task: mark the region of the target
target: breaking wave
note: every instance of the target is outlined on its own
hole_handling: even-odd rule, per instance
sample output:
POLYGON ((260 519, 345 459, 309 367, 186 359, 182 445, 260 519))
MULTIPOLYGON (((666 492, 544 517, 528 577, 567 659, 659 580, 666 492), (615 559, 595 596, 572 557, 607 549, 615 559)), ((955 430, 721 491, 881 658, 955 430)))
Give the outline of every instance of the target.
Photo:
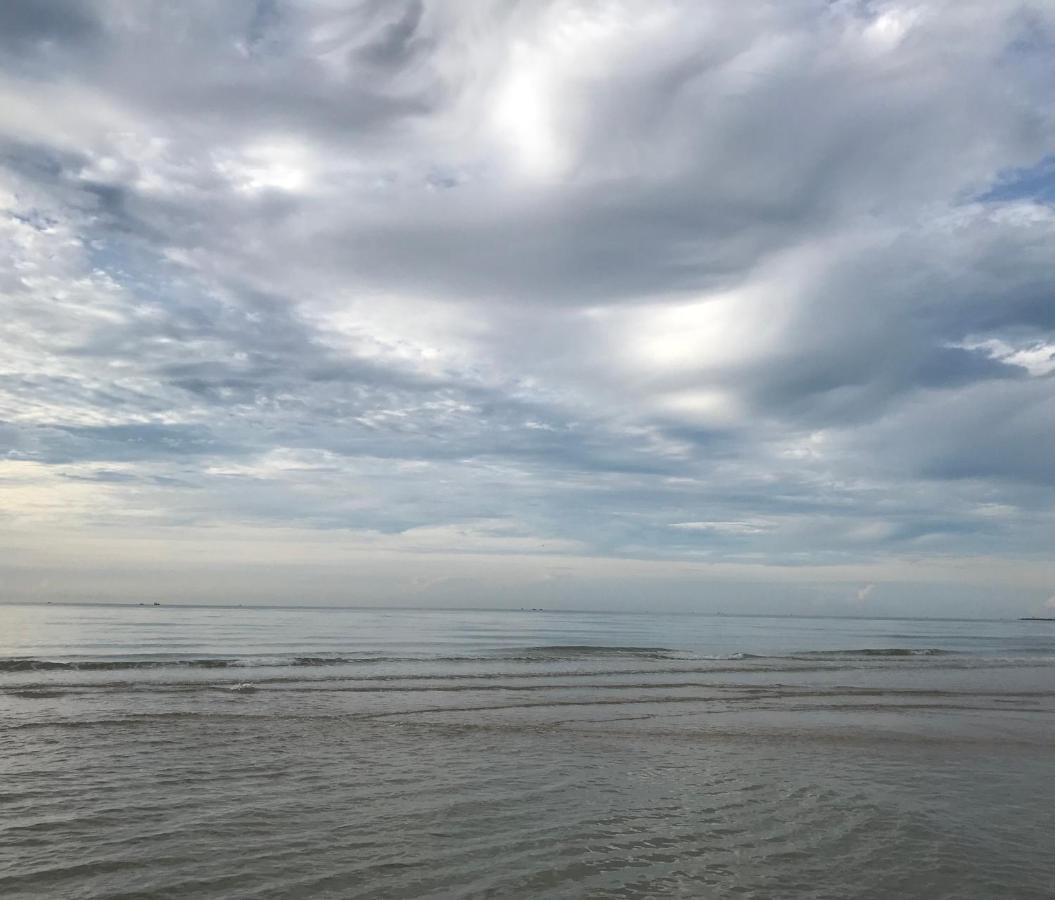
POLYGON ((501 654, 502 658, 527 660, 538 659, 542 660, 565 659, 613 658, 674 659, 684 656, 680 651, 662 647, 609 646, 586 645, 542 645, 511 650, 501 654))
POLYGON ((954 655, 960 655, 955 651, 933 648, 863 648, 859 649, 822 650, 812 651, 807 651, 799 655, 814 658, 830 657, 835 658, 874 657, 924 657, 954 655))
POLYGON ((63 671, 113 671, 175 668, 184 669, 227 669, 349 666, 406 663, 472 663, 495 661, 538 663, 611 659, 653 661, 722 661, 750 663, 779 660, 825 662, 896 658, 964 656, 956 651, 933 648, 866 648, 802 651, 792 654, 770 655, 741 652, 713 655, 701 655, 664 647, 639 646, 563 645, 542 645, 491 650, 475 654, 450 655, 430 654, 386 655, 375 653, 363 653, 348 655, 283 655, 180 658, 176 656, 116 659, 54 659, 23 657, 0 659, 0 673, 63 671))
POLYGON ((367 653, 352 655, 217 657, 182 658, 176 657, 121 659, 97 659, 63 660, 24 657, 0 659, 0 673, 40 671, 113 671, 170 668, 214 669, 276 667, 317 667, 343 665, 414 662, 475 662, 498 659, 512 661, 545 661, 605 658, 670 659, 687 658, 683 654, 669 648, 577 645, 554 645, 501 650, 473 655, 383 655, 367 653))

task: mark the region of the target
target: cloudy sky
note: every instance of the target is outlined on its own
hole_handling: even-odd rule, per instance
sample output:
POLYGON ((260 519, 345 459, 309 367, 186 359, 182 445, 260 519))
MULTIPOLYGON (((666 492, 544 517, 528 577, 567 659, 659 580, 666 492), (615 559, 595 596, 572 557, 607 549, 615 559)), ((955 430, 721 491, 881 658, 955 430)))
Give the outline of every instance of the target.
POLYGON ((639 0, 348 0, 148 3, 5 0, 0 22, 0 599, 203 601, 1021 615, 1055 601, 1055 344, 1055 6, 1042 0, 639 0))

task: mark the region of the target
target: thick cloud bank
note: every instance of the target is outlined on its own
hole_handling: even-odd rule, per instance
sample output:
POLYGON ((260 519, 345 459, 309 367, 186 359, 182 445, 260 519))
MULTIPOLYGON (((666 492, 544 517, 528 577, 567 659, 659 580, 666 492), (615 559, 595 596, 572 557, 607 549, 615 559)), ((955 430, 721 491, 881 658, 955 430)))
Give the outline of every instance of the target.
MULTIPOLYGON (((499 591, 488 557, 549 584, 571 569, 626 584, 661 565, 684 567, 686 585, 707 586, 709 576, 784 582, 791 570, 843 572, 828 593, 855 608, 882 600, 887 582, 942 579, 904 574, 914 561, 984 572, 983 558, 1022 575, 1023 602, 1042 603, 1052 590, 1045 564, 1055 538, 1055 10, 1041 0, 867 0, 447 2, 76 2, 8 0, 0 9, 0 528, 14 593, 44 596, 67 549, 89 544, 82 570, 127 567, 127 585, 194 562, 160 548, 230 539, 287 546, 285 565, 311 567, 318 546, 376 561, 389 553, 409 585, 442 581, 499 591)), ((229 591, 255 597, 259 583, 230 574, 229 591)), ((507 602, 540 595, 504 584, 507 602)))

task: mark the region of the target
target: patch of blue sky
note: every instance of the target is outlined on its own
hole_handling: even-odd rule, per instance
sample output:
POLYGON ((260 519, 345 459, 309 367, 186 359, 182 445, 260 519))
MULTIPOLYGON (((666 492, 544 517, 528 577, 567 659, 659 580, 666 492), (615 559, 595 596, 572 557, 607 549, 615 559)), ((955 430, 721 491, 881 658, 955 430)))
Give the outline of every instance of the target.
POLYGON ((1048 204, 1055 204, 1055 154, 1050 154, 1033 166, 1008 170, 1000 174, 993 185, 976 199, 984 202, 1005 202, 1025 200, 1048 204))

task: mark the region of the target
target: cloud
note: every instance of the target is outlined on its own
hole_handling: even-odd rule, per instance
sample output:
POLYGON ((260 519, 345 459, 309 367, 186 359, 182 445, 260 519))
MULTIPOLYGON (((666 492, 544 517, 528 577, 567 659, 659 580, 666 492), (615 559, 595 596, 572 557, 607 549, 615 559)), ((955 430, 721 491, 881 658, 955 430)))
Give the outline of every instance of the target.
POLYGON ((718 522, 696 521, 688 522, 671 523, 671 528, 689 531, 714 532, 722 534, 743 535, 757 534, 772 526, 764 522, 744 522, 740 521, 728 522, 718 522))
POLYGON ((922 553, 966 559, 993 553, 1039 565, 1055 537, 1053 232, 1050 49, 1055 20, 1045 4, 763 3, 445 3, 368 1, 337 6, 303 2, 201 4, 9 3, 1 14, 0 105, 0 449, 32 517, 114 534, 132 519, 159 527, 280 527, 422 536, 421 553, 473 541, 528 554, 539 541, 572 556, 792 566, 885 562, 894 569, 922 553), (57 497, 76 498, 64 518, 57 497))

